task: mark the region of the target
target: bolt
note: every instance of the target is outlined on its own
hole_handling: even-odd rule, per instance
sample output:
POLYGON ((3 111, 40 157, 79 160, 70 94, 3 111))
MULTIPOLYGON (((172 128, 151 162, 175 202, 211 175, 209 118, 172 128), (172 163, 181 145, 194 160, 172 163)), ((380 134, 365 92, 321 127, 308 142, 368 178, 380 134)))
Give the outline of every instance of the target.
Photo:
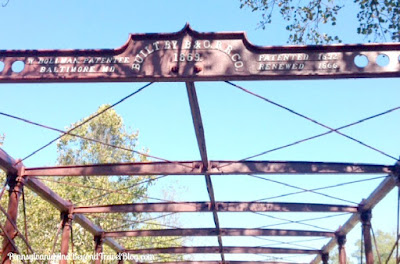
POLYGON ((178 66, 174 66, 171 68, 171 72, 176 73, 178 72, 179 68, 178 66))
POLYGON ((194 72, 197 73, 201 72, 202 71, 202 67, 198 66, 194 66, 194 72))

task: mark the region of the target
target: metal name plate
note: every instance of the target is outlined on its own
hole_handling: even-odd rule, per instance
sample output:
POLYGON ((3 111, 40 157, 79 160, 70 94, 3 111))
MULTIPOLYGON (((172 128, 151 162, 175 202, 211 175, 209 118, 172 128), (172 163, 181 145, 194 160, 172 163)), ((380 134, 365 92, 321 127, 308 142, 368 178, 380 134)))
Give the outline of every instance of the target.
POLYGON ((0 82, 91 82, 174 81, 252 80, 261 80, 276 79, 280 80, 293 79, 396 77, 400 77, 400 44, 331 45, 323 46, 283 46, 261 47, 251 44, 247 39, 245 33, 200 33, 193 30, 187 24, 181 31, 174 33, 148 34, 135 34, 130 36, 126 44, 117 49, 111 50, 12 50, 0 51, 0 82))

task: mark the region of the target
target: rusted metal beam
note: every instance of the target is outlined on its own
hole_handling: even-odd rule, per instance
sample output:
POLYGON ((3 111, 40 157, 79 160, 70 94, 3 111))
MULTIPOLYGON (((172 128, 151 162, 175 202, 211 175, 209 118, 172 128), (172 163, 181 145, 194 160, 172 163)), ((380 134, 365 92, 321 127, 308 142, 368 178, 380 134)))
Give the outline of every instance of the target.
MULTIPOLYGON (((30 177, 26 179, 26 186, 44 199, 55 207, 60 211, 66 211, 73 206, 71 202, 65 200, 58 195, 54 192, 38 179, 34 177, 30 177)), ((74 221, 80 225, 86 230, 90 232, 93 236, 100 235, 103 231, 100 227, 96 225, 83 215, 75 214, 74 221)), ((104 243, 117 252, 121 252, 124 248, 115 241, 111 239, 105 239, 104 243)))
POLYGON ((374 257, 372 244, 371 227, 371 221, 372 215, 370 210, 365 211, 361 212, 360 218, 362 223, 362 230, 364 245, 364 250, 366 262, 366 264, 373 264, 374 262, 374 257))
MULTIPOLYGON (((334 213, 341 212, 356 213, 359 208, 355 206, 335 205, 330 204, 290 203, 264 202, 216 202, 216 210, 219 212, 329 212, 334 213)), ((111 213, 134 212, 212 212, 211 203, 209 202, 174 202, 170 203, 145 203, 125 204, 103 205, 96 206, 74 207, 74 213, 82 214, 93 213, 111 213)))
POLYGON ((10 264, 11 262, 9 254, 12 253, 16 253, 17 248, 15 248, 14 239, 16 232, 15 225, 16 227, 18 212, 19 202, 24 184, 24 179, 20 176, 21 172, 19 170, 18 174, 7 174, 8 179, 9 191, 8 207, 7 212, 8 216, 2 231, 3 231, 5 235, 3 239, 1 255, 1 264, 10 264))
POLYGON ((328 264, 329 262, 329 253, 322 253, 321 255, 322 263, 324 264, 328 264))
POLYGON ((9 155, 1 148, 0 149, 0 169, 1 169, 7 173, 13 174, 17 174, 18 172, 18 168, 23 166, 21 165, 23 164, 18 163, 20 164, 16 165, 17 161, 15 160, 9 155))
MULTIPOLYGON (((44 199, 55 207, 61 212, 71 210, 69 209, 74 205, 70 202, 65 200, 58 195, 54 192, 38 179, 34 177, 26 177, 26 186, 44 199)), ((105 231, 99 227, 89 220, 86 216, 78 214, 74 214, 74 221, 80 225, 94 236, 99 235, 105 231)), ((104 239, 104 243, 116 252, 122 252, 126 249, 112 238, 108 237, 104 239)))
POLYGON ((72 227, 72 225, 73 215, 68 212, 64 212, 61 214, 62 220, 62 229, 61 242, 61 246, 60 253, 62 257, 59 263, 62 264, 66 264, 68 263, 67 258, 69 247, 70 238, 72 227))
POLYGON ((104 244, 105 244, 115 251, 116 252, 120 252, 126 249, 116 241, 110 238, 104 238, 104 244))
MULTIPOLYGON (((75 214, 74 217, 74 222, 78 223, 80 225, 86 230, 94 236, 99 236, 105 231, 96 225, 85 216, 80 214, 75 214)), ((118 248, 119 250, 122 248, 118 248)), ((117 249, 116 251, 118 252, 117 249)))
MULTIPOLYGON (((343 163, 315 162, 295 162, 273 161, 210 161, 209 167, 207 173, 210 175, 220 175, 227 174, 231 175, 250 174, 386 174, 390 173, 394 170, 394 166, 371 164, 343 163)), ((203 161, 185 161, 183 162, 157 162, 135 163, 100 164, 86 165, 79 165, 29 168, 25 168, 24 175, 29 177, 34 176, 96 176, 119 175, 204 175, 203 161)))
POLYGON ((5 215, 7 219, 13 226, 16 234, 22 239, 24 243, 31 253, 35 253, 29 244, 29 243, 27 239, 20 230, 19 230, 15 221, 13 221, 13 219, 1 205, 0 206, 0 211, 5 215))
POLYGON ((207 155, 206 144, 203 125, 200 108, 196 92, 195 86, 193 82, 186 82, 187 91, 191 110, 192 118, 193 122, 199 150, 203 167, 205 174, 205 178, 207 189, 209 196, 211 205, 211 209, 213 214, 213 218, 216 228, 217 233, 216 233, 220 250, 221 258, 222 262, 225 263, 224 249, 223 246, 220 228, 220 225, 215 202, 215 196, 212 182, 210 174, 208 174, 209 168, 209 164, 207 155))
POLYGON ((164 81, 210 81, 233 80, 274 80, 307 79, 400 77, 400 67, 398 61, 400 45, 396 43, 388 44, 342 45, 316 46, 288 46, 262 47, 256 46, 248 41, 244 32, 205 33, 193 31, 187 24, 181 31, 173 33, 147 34, 132 34, 123 46, 117 49, 95 50, 16 50, 0 51, 0 57, 5 67, 0 73, 0 83, 71 82, 123 82, 164 81), (379 53, 388 56, 390 63, 384 67, 379 65, 376 58, 379 53), (368 61, 367 65, 357 65, 354 59, 358 56, 363 56, 368 61), (24 64, 23 70, 19 72, 13 70, 12 65, 18 61, 24 64))
MULTIPOLYGON (((34 177, 28 177, 26 180, 26 186, 62 212, 67 211, 74 205, 70 202, 65 200, 58 195, 54 192, 38 179, 34 177)), ((74 221, 82 226, 86 230, 90 232, 93 236, 100 235, 103 231, 100 227, 96 225, 83 215, 75 214, 74 217, 74 221)), ((104 243, 117 252, 121 252, 125 249, 121 245, 114 240, 110 238, 105 238, 104 243)))
MULTIPOLYGON (((104 232, 103 237, 134 237, 157 236, 216 236, 219 232, 214 228, 196 228, 192 229, 167 229, 145 230, 117 231, 104 232)), ((273 229, 257 229, 235 228, 221 228, 220 231, 222 236, 313 236, 334 237, 336 233, 332 232, 313 231, 303 230, 295 230, 273 229)))
MULTIPOLYGON (((362 208, 360 211, 372 210, 392 189, 397 186, 400 176, 400 164, 398 161, 391 170, 392 171, 391 176, 384 179, 375 190, 371 193, 367 199, 363 200, 361 204, 362 208)), ((338 235, 345 235, 349 233, 360 221, 360 217, 359 213, 354 213, 346 222, 337 232, 338 235)), ((337 244, 337 240, 333 238, 322 248, 322 252, 330 252, 337 244)), ((310 264, 316 264, 322 262, 321 256, 318 255, 310 264)))
POLYGON ((217 233, 217 237, 221 256, 222 260, 222 263, 225 264, 225 258, 224 256, 225 250, 223 246, 222 240, 222 236, 219 222, 217 204, 215 198, 214 190, 210 174, 206 174, 205 177, 206 184, 208 193, 210 198, 210 207, 213 214, 213 219, 216 227, 217 233))
MULTIPOLYGON (((20 251, 19 251, 17 246, 12 237, 6 232, 4 227, 0 223, 0 229, 2 233, 1 234, 3 237, 3 239, 8 241, 9 245, 10 243, 13 249, 13 251, 12 253, 20 254, 20 251)), ((7 258, 6 259, 2 259, 2 263, 11 263, 11 260, 7 258)), ((25 264, 27 263, 23 260, 21 261, 25 264)), ((7 255, 7 257, 9 253, 11 253, 10 251, 7 255)), ((4 241, 2 242, 5 243, 4 241)))
POLYGON ((204 129, 199 105, 196 91, 195 86, 193 82, 186 82, 186 86, 191 112, 194 127, 197 140, 201 158, 201 160, 203 164, 203 168, 208 169, 208 159, 207 154, 205 137, 204 133, 204 129))
POLYGON ((105 164, 83 165, 60 166, 52 167, 31 168, 27 168, 25 172, 26 176, 97 176, 120 175, 202 175, 202 169, 201 162, 147 162, 145 163, 127 163, 105 164))
POLYGON ((101 236, 96 236, 94 237, 95 247, 94 251, 96 255, 95 256, 94 264, 101 264, 102 262, 103 244, 104 241, 102 236, 100 235, 101 236))
POLYGON ((63 199, 56 193, 49 188, 43 183, 38 179, 34 177, 27 177, 26 180, 26 186, 30 189, 36 193, 43 199, 47 201, 55 207, 60 211, 67 211, 72 207, 72 203, 63 199))
POLYGON ((360 173, 371 174, 386 174, 392 172, 393 166, 389 166, 369 164, 345 163, 317 162, 296 162, 274 161, 246 161, 240 162, 218 161, 215 163, 211 162, 211 174, 290 174, 356 174, 360 173))
POLYGON ((347 256, 345 246, 346 240, 346 236, 338 236, 338 235, 336 236, 337 244, 338 244, 339 264, 346 264, 347 260, 347 256))
MULTIPOLYGON (((129 249, 125 250, 125 253, 136 254, 212 254, 219 253, 219 247, 171 247, 167 248, 159 248, 137 249, 129 249)), ((322 252, 319 250, 294 249, 290 248, 279 248, 257 247, 224 247, 224 252, 227 254, 319 254, 322 252)))

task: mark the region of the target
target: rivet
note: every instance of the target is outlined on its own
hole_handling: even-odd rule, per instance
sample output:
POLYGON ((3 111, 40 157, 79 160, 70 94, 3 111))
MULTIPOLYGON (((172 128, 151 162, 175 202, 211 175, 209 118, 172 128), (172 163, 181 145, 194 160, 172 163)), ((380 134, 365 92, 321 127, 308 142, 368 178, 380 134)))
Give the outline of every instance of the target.
POLYGON ((178 72, 179 68, 178 66, 174 66, 171 68, 171 72, 176 73, 178 72))
POLYGON ((197 73, 201 72, 202 71, 202 67, 198 66, 194 66, 194 72, 197 73))

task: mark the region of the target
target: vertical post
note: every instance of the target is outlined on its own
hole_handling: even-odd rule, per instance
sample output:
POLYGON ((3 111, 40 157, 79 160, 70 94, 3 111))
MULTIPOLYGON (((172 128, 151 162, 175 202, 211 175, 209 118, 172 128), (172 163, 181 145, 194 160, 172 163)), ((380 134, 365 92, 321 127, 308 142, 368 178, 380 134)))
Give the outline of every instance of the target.
POLYGON ((322 252, 321 257, 323 264, 328 264, 329 258, 329 253, 323 253, 322 252))
POLYGON ((67 264, 69 245, 70 236, 73 217, 72 213, 67 212, 63 212, 62 211, 61 216, 63 222, 62 225, 62 229, 61 248, 61 257, 60 264, 67 264))
POLYGON ((370 210, 366 210, 368 211, 363 211, 360 216, 362 223, 362 228, 364 243, 364 247, 366 260, 366 264, 372 264, 374 263, 374 259, 372 246, 371 231, 371 222, 372 214, 370 210))
POLYGON ((341 235, 337 234, 336 237, 338 243, 339 257, 339 264, 346 264, 347 260, 346 250, 345 249, 346 237, 345 235, 341 235))
MULTIPOLYGON (((4 232, 8 235, 4 236, 2 247, 2 255, 1 264, 10 264, 11 262, 9 255, 11 253, 16 253, 17 249, 13 247, 14 242, 13 240, 16 236, 17 232, 14 227, 13 223, 16 224, 18 213, 18 208, 19 200, 21 196, 24 183, 24 178, 15 174, 8 175, 9 195, 9 199, 7 212, 11 218, 6 220, 4 228, 4 232), (9 241, 8 237, 12 238, 12 241, 9 241), (10 220, 13 222, 11 224, 10 220)), ((21 170, 19 170, 17 174, 22 175, 21 170)))
POLYGON ((102 235, 99 235, 94 237, 95 245, 95 259, 94 264, 101 264, 102 262, 103 243, 103 239, 102 235))

